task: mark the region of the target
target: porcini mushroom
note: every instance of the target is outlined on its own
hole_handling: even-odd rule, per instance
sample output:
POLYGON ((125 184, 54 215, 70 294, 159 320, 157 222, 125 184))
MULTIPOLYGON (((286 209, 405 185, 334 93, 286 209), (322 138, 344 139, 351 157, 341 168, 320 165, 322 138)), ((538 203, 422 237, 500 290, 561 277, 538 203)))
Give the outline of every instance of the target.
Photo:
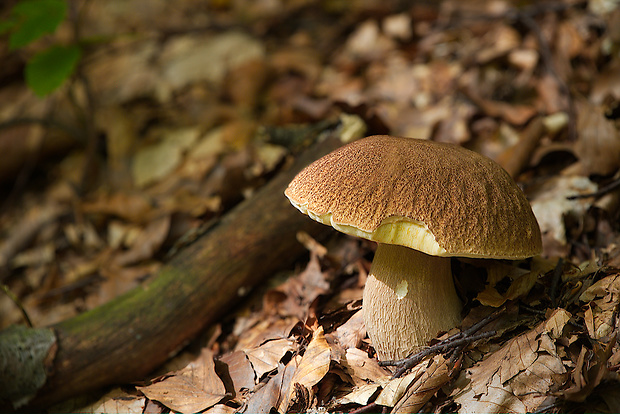
POLYGON ((387 136, 371 136, 342 147, 314 162, 299 173, 287 187, 285 194, 295 207, 315 220, 332 226, 341 232, 374 241, 378 244, 363 295, 363 314, 368 333, 380 360, 402 359, 437 335, 460 324, 462 305, 454 287, 449 256, 476 258, 521 259, 537 255, 541 250, 541 237, 538 224, 523 193, 510 176, 495 162, 475 152, 453 145, 418 139, 387 136))

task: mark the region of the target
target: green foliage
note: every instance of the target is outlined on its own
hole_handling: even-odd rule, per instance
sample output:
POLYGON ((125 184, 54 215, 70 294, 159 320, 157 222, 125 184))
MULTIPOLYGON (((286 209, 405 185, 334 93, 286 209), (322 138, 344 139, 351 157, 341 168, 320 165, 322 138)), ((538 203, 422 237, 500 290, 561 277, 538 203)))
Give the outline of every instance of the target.
POLYGON ((72 74, 81 56, 81 50, 77 45, 63 46, 56 45, 49 48, 35 55, 27 64, 25 70, 25 74, 26 82, 33 91, 39 96, 44 96, 52 92, 63 84, 66 79, 72 74))
POLYGON ((38 39, 45 34, 53 33, 62 21, 64 20, 67 13, 67 4, 65 0, 23 0, 14 6, 11 12, 10 19, 7 23, 11 33, 9 39, 9 48, 13 50, 24 47, 38 39))
MULTIPOLYGON (((52 34, 67 16, 67 0, 21 0, 13 8, 8 19, 0 23, 0 34, 9 32, 9 50, 14 50, 25 47, 47 34, 52 34)), ((72 74, 81 56, 81 48, 77 45, 66 46, 54 45, 33 56, 26 65, 25 72, 26 84, 39 96, 44 96, 52 92, 63 84, 72 74)))

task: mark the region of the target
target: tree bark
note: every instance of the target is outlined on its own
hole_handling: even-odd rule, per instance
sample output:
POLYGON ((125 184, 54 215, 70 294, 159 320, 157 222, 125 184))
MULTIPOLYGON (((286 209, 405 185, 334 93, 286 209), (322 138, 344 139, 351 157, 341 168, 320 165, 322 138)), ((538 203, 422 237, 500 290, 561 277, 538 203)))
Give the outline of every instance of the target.
POLYGON ((341 145, 337 137, 329 137, 313 146, 297 159, 291 168, 280 173, 251 198, 241 203, 197 241, 181 251, 163 267, 152 281, 104 305, 51 327, 56 337, 55 345, 51 346, 45 359, 46 381, 26 406, 27 410, 40 409, 68 398, 109 385, 126 383, 143 378, 164 362, 205 327, 219 320, 240 298, 240 289, 250 289, 265 280, 275 272, 291 265, 305 250, 296 240, 296 232, 303 230, 316 237, 327 234, 329 227, 314 222, 294 209, 283 194, 284 189, 297 172, 307 164, 341 145))

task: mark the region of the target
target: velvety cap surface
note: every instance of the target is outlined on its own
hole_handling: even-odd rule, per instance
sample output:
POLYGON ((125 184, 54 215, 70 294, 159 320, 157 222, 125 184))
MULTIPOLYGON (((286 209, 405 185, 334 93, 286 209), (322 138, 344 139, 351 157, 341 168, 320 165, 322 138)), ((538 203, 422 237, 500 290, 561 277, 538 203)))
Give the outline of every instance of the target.
POLYGON ((293 205, 314 219, 346 233, 383 243, 398 244, 440 256, 486 257, 515 259, 533 256, 541 252, 541 237, 539 228, 528 201, 511 177, 495 162, 481 155, 458 146, 417 139, 386 136, 371 136, 343 147, 314 162, 298 174, 289 185, 285 193, 293 205))

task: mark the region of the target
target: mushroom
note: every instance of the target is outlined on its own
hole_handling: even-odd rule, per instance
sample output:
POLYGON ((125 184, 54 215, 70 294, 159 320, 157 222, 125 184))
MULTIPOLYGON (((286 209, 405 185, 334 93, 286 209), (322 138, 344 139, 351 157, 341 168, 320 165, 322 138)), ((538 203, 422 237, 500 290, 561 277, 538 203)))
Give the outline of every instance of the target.
POLYGON ((309 165, 296 176, 284 192, 295 207, 316 221, 327 224, 344 233, 374 241, 378 244, 363 295, 363 317, 370 338, 380 360, 403 359, 437 335, 460 324, 462 304, 455 290, 449 257, 523 259, 541 253, 541 232, 526 197, 510 176, 495 162, 477 153, 454 145, 418 139, 387 136, 370 136, 340 148, 309 165))

